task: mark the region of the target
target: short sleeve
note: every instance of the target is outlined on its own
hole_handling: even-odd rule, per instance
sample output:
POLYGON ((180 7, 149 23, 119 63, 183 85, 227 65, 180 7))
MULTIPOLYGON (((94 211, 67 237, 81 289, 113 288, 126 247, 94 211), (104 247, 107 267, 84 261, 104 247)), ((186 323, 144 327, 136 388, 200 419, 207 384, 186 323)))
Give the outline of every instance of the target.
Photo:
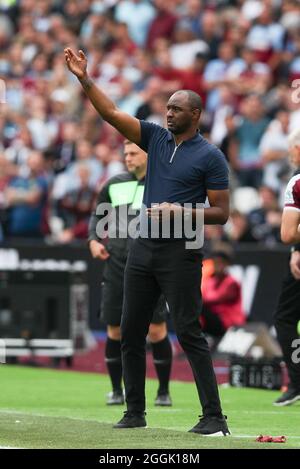
POLYGON ((292 177, 288 184, 285 192, 284 205, 284 209, 288 209, 300 211, 300 175, 297 175, 292 177))
POLYGON ((141 141, 139 145, 145 152, 148 152, 148 149, 151 141, 153 137, 154 137, 160 133, 162 129, 161 127, 153 123, 142 120, 140 121, 141 129, 141 141))
POLYGON ((224 154, 216 148, 209 153, 208 158, 208 164, 206 174, 206 189, 211 190, 224 190, 228 189, 229 185, 229 172, 227 163, 224 154))

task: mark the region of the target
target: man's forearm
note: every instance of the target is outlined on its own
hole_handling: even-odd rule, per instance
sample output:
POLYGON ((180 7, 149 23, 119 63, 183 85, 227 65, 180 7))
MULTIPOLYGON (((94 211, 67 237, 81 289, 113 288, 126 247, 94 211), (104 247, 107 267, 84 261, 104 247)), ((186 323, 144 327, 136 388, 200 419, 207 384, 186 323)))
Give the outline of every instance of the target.
POLYGON ((113 125, 114 123, 114 114, 117 110, 115 103, 111 100, 96 86, 91 78, 87 74, 81 79, 79 81, 86 94, 97 111, 102 117, 105 120, 113 125))
POLYGON ((284 244, 296 244, 300 243, 300 225, 296 224, 296 225, 291 224, 287 225, 288 224, 282 224, 281 229, 281 239, 284 244))
POLYGON ((112 100, 108 97, 96 86, 88 75, 86 75, 81 79, 79 80, 86 94, 95 108, 102 118, 114 127, 125 137, 129 140, 139 145, 141 138, 141 132, 140 121, 126 113, 120 111, 112 100))
POLYGON ((204 224, 208 225, 213 224, 217 224, 224 225, 227 221, 228 217, 228 213, 227 215, 222 208, 218 207, 210 207, 208 208, 204 208, 204 224))
POLYGON ((285 244, 292 244, 294 245, 300 243, 300 234, 298 230, 296 233, 290 234, 289 238, 285 239, 282 239, 285 244))
POLYGON ((196 221, 197 218, 202 217, 204 218, 203 222, 208 225, 213 224, 219 224, 223 225, 227 222, 228 216, 221 207, 210 207, 208 208, 193 209, 185 208, 183 210, 184 218, 188 218, 192 217, 192 219, 196 221))

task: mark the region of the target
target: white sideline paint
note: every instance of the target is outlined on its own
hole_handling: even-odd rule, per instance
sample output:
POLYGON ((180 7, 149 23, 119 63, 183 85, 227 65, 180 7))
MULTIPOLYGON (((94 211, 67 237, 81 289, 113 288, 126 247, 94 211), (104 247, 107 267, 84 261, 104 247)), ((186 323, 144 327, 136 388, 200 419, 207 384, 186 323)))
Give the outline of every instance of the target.
MULTIPOLYGON (((30 413, 22 411, 18 411, 7 409, 0 409, 0 413, 9 414, 22 414, 29 417, 40 417, 59 418, 54 416, 36 413, 30 413)), ((100 421, 91 419, 87 419, 75 417, 70 417, 67 416, 63 417, 58 417, 73 420, 98 423, 112 424, 112 421, 100 421)), ((232 433, 224 438, 248 439, 253 439, 257 438, 260 434, 254 435, 237 435, 232 433)), ((231 411, 232 414, 237 412, 242 413, 251 413, 258 414, 256 413, 267 414, 283 414, 283 412, 279 411, 231 411)), ((165 430, 169 430, 173 432, 187 431, 187 427, 179 427, 176 429, 168 427, 159 427, 160 429, 165 430)), ((300 440, 300 435, 297 436, 293 435, 287 435, 286 438, 291 439, 300 440)), ((23 449, 25 448, 10 447, 0 446, 0 449, 23 449)), ((285 410, 283 415, 290 414, 295 415, 295 412, 287 412, 285 410)), ((151 412, 155 410, 156 409, 152 409, 151 412)), ((156 427, 149 427, 154 429, 156 427)), ((207 435, 211 438, 212 436, 207 435)))
POLYGON ((258 415, 256 414, 265 415, 294 415, 295 417, 295 412, 289 411, 267 411, 249 411, 245 410, 241 411, 234 410, 229 413, 231 414, 235 413, 242 414, 240 413, 247 414, 251 414, 258 415))
POLYGON ((16 447, 2 446, 0 446, 0 449, 22 449, 24 448, 16 447))

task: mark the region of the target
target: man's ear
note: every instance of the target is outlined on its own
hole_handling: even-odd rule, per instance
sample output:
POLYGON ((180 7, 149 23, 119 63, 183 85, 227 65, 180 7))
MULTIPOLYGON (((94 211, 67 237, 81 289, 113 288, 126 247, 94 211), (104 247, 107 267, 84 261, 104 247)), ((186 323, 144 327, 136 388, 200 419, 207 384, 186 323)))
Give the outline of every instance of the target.
POLYGON ((201 115, 201 111, 200 110, 195 108, 195 109, 192 110, 194 118, 196 119, 194 120, 199 122, 200 120, 201 115))

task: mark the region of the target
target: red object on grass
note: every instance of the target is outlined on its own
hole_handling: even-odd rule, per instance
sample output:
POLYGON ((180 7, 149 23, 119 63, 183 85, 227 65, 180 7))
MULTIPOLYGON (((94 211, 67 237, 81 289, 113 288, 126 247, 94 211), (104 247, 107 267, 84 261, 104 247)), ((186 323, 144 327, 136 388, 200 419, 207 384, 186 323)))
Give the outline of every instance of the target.
POLYGON ((270 443, 268 442, 277 443, 285 443, 287 440, 285 436, 272 437, 272 436, 265 435, 261 435, 257 437, 255 441, 265 443, 270 443))

